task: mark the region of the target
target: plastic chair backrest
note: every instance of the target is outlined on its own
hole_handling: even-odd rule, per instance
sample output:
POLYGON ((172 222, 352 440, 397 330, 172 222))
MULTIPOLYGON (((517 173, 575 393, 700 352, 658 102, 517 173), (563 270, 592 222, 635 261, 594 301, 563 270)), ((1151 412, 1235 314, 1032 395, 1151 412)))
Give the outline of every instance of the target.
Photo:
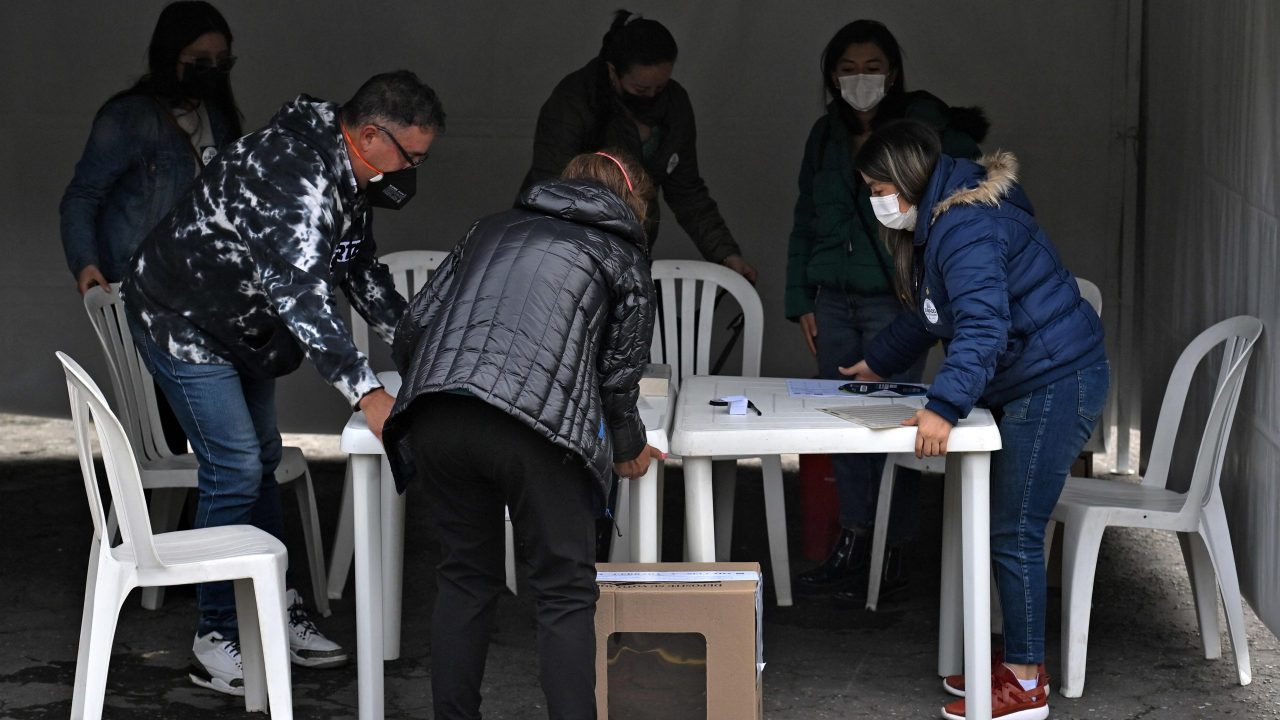
POLYGON ((139 456, 143 461, 159 459, 171 456, 160 422, 155 388, 152 378, 132 339, 119 291, 119 283, 114 283, 109 292, 100 287, 90 288, 83 297, 84 306, 105 355, 116 400, 116 414, 122 420, 132 446, 142 452, 139 456))
POLYGON ((162 567, 155 547, 138 465, 124 427, 109 407, 99 388, 80 365, 60 350, 56 356, 63 366, 66 377, 79 458, 94 527, 95 538, 104 545, 108 544, 107 516, 98 485, 89 436, 90 419, 96 431, 123 545, 132 547, 136 564, 142 568, 162 567))
MULTIPOLYGON (((427 282, 449 253, 441 251, 412 250, 389 253, 378 258, 378 261, 387 266, 398 292, 409 301, 417 292, 427 282)), ((364 319, 352 308, 351 330, 355 346, 368 357, 370 348, 369 328, 364 319)))
POLYGON ((1076 279, 1079 289, 1080 295, 1090 304, 1100 318, 1101 317, 1102 305, 1102 294, 1100 289, 1094 282, 1078 277, 1076 279))
POLYGON ((1207 329, 1190 342, 1174 366, 1161 406, 1147 471, 1143 478, 1143 485, 1162 488, 1167 487, 1175 441, 1194 374, 1201 361, 1221 344, 1223 348, 1220 368, 1213 393, 1213 397, 1199 445, 1183 512, 1195 512, 1217 492, 1227 443, 1250 357, 1263 328, 1261 320, 1248 316, 1237 316, 1220 322, 1207 329))
POLYGON ((741 307, 744 317, 741 376, 759 377, 763 334, 763 309, 755 288, 742 276, 726 267, 705 261, 683 260, 655 260, 651 272, 660 300, 661 312, 656 320, 651 348, 651 362, 671 364, 673 379, 678 384, 685 377, 710 374, 711 338, 717 288, 725 289, 741 307))

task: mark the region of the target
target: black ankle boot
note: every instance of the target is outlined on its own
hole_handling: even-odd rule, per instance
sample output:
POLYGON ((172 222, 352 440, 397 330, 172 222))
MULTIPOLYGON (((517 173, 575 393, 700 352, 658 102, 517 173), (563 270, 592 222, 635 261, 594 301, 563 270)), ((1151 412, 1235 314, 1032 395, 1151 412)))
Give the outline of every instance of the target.
POLYGON ((870 550, 870 533, 865 530, 844 528, 841 532, 830 554, 820 566, 796 576, 794 586, 798 592, 817 593, 829 592, 847 588, 861 580, 865 584, 870 550))
MULTIPOLYGON (((909 572, 906 545, 898 545, 886 548, 878 598, 878 602, 882 602, 886 599, 901 593, 909 588, 909 572)), ((839 603, 862 605, 867 601, 868 582, 864 581, 860 585, 837 592, 833 597, 839 603)))

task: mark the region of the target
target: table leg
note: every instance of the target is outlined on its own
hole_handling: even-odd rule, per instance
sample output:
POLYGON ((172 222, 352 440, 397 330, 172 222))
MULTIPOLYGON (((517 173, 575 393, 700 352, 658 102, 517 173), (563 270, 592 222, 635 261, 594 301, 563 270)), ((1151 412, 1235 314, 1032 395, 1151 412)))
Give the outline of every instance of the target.
POLYGON ((383 660, 395 660, 400 656, 404 547, 405 496, 397 492, 394 479, 385 454, 380 461, 380 501, 383 518, 382 526, 383 638, 383 660))
POLYGON ((961 529, 961 456, 954 453, 947 456, 943 503, 939 635, 938 674, 943 677, 964 673, 964 620, 962 587, 963 561, 961 529))
POLYGON ((350 455, 352 470, 354 521, 354 554, 357 638, 358 716, 362 720, 383 720, 384 714, 382 563, 382 525, 379 455, 350 455))
POLYGON ((661 460, 654 460, 645 475, 631 483, 631 515, 629 519, 632 531, 632 552, 637 561, 643 563, 659 563, 659 551, 660 545, 659 534, 659 484, 661 480, 661 460))
MULTIPOLYGON (((964 550, 964 569, 963 582, 965 624, 965 666, 966 688, 976 689, 989 687, 991 654, 990 619, 991 585, 989 520, 990 474, 990 454, 985 452, 963 453, 961 461, 962 497, 962 527, 964 550)), ((966 718, 989 720, 991 716, 991 693, 974 691, 966 694, 966 718)))
POLYGON ((688 550, 688 560, 695 562, 714 562, 716 557, 712 481, 712 460, 708 457, 684 457, 683 463, 686 503, 686 534, 688 550))

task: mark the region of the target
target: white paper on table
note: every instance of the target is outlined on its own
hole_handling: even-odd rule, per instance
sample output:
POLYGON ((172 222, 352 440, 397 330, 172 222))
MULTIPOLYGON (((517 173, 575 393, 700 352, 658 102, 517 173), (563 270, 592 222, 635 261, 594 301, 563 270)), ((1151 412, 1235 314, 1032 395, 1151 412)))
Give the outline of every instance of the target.
POLYGON ((794 397, 848 397, 851 395, 838 389, 849 381, 847 380, 793 379, 787 379, 787 385, 789 396, 794 397))
POLYGON ((856 405, 822 408, 817 409, 836 417, 872 429, 888 429, 901 427, 903 421, 915 415, 917 409, 909 405, 891 404, 876 404, 874 405, 856 405))

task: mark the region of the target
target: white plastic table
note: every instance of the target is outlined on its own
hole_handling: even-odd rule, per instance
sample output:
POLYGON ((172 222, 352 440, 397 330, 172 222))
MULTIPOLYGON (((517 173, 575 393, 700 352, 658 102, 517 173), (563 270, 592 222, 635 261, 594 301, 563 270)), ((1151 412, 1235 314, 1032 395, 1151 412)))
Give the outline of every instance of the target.
MULTIPOLYGON (((715 560, 715 542, 711 459, 715 456, 755 456, 780 454, 873 453, 914 452, 915 428, 908 427, 874 431, 821 412, 818 408, 869 403, 923 405, 923 398, 790 397, 785 379, 714 376, 694 376, 682 381, 671 436, 672 454, 682 457, 686 498, 686 528, 691 562, 710 562, 715 560), (725 407, 708 405, 712 398, 745 394, 764 414, 729 415, 725 407)), ((987 688, 990 683, 990 616, 989 487, 990 453, 1002 447, 998 429, 988 410, 976 409, 953 429, 948 440, 947 475, 944 498, 943 550, 938 672, 943 676, 965 672, 967 688, 987 688)), ((966 704, 967 718, 991 718, 990 693, 969 693, 966 704)))
MULTIPOLYGON (((405 499, 398 493, 381 443, 370 431, 362 411, 352 414, 342 432, 339 448, 350 456, 354 515, 354 557, 357 638, 358 718, 362 720, 384 719, 384 661, 398 659, 400 652, 401 598, 403 578, 405 499)), ((645 477, 631 484, 629 495, 631 511, 625 523, 631 546, 643 562, 656 562, 660 528, 657 484, 660 462, 654 462, 645 477)), ((673 396, 643 398, 637 406, 648 431, 648 443, 666 452, 673 396)), ((385 372, 377 375, 389 394, 398 394, 402 380, 396 372, 385 372)))

